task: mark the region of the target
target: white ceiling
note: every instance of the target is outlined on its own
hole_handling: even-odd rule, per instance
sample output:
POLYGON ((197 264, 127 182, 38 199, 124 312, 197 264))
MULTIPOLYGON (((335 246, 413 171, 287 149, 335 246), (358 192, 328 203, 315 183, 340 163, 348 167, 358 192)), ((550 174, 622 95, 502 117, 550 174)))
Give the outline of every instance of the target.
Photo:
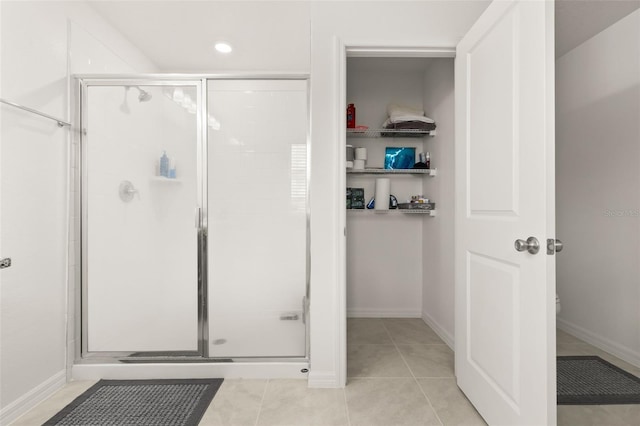
MULTIPOLYGON (((223 2, 212 0, 190 1, 162 1, 90 1, 93 8, 135 45, 164 72, 209 72, 213 70, 225 70, 258 60, 263 56, 267 58, 275 49, 283 46, 291 51, 308 49, 309 37, 290 38, 290 34, 308 34, 310 1, 297 1, 275 2, 268 1, 248 2, 223 2), (214 40, 228 39, 232 34, 240 33, 252 36, 233 40, 237 48, 231 65, 223 55, 203 54, 211 51, 214 40), (256 31, 269 31, 270 36, 266 38, 256 37, 256 31), (274 45, 265 43, 267 39, 279 41, 274 45)), ((556 0, 556 57, 561 56, 633 11, 640 7, 640 0, 556 0)), ((282 63, 283 70, 290 64, 282 63)), ((298 63, 292 62, 291 67, 295 68, 298 63)), ((362 8, 367 4, 363 0, 362 8)))
MULTIPOLYGON (((185 0, 108 0, 104 1, 88 1, 93 8, 118 30, 164 72, 181 72, 204 73, 251 68, 246 64, 268 63, 276 50, 299 51, 307 52, 310 41, 309 18, 309 1, 275 1, 259 0, 255 1, 185 0), (234 48, 233 56, 216 54, 213 48, 215 42, 222 40, 229 42, 234 48), (268 31, 269 37, 259 37, 268 31)), ((291 56, 278 54, 281 69, 295 71, 300 69, 300 58, 292 52, 291 56)), ((305 65, 310 61, 307 54, 305 65)))

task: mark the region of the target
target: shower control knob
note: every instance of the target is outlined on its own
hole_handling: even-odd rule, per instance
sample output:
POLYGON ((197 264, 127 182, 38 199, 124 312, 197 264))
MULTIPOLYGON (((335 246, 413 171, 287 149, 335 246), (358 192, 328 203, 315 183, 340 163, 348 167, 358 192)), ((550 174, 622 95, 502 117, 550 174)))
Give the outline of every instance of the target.
POLYGON ((531 254, 537 254, 540 248, 539 241, 534 237, 529 237, 526 241, 521 239, 517 239, 514 243, 515 249, 519 252, 527 251, 531 254))

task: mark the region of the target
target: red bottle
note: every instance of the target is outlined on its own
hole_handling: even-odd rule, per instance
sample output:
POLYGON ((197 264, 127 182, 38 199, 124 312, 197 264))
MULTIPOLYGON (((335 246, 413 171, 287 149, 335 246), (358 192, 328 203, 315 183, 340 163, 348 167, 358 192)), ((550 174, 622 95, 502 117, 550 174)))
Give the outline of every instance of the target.
POLYGON ((347 111, 347 128, 355 128, 356 126, 356 112, 354 104, 348 104, 347 111))

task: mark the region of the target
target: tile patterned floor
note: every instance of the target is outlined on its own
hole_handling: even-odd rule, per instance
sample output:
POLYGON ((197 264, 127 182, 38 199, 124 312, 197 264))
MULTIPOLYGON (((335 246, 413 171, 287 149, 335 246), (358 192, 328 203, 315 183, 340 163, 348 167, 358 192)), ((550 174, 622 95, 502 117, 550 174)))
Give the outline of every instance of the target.
MULTIPOLYGON (((348 383, 345 389, 308 389, 306 380, 225 380, 201 421, 201 426, 243 425, 252 426, 326 426, 485 425, 484 421, 456 386, 453 371, 453 353, 435 333, 420 319, 349 319, 348 324, 348 383)), ((15 426, 39 426, 95 382, 73 382, 15 422, 15 426)))
MULTIPOLYGON (((242 425, 253 426, 314 426, 469 425, 486 424, 456 385, 453 369, 453 353, 421 319, 349 319, 348 324, 348 383, 345 389, 308 389, 305 380, 225 380, 201 421, 202 426, 242 425)), ((558 406, 558 425, 567 426, 610 425, 640 425, 640 405, 609 405, 605 406, 558 406)), ((95 382, 73 382, 15 422, 15 426, 33 426, 42 424, 95 382)), ((596 354, 639 376, 640 368, 632 366, 558 329, 558 355, 596 354)))

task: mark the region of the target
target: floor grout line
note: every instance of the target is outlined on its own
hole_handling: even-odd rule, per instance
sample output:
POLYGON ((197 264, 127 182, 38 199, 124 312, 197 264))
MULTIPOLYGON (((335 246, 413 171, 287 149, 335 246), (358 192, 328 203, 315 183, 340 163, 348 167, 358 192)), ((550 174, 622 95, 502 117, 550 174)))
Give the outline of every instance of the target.
POLYGON ((346 412, 347 418, 347 422, 348 426, 351 426, 351 422, 350 418, 349 407, 346 394, 346 385, 345 388, 342 389, 345 403, 346 412))
POLYGON ((412 369, 410 367, 405 357, 400 350, 399 345, 395 344, 396 349, 412 376, 414 382, 424 397, 439 423, 443 426, 444 424, 430 400, 420 385, 416 376, 412 369))
POLYGON ((444 426, 444 423, 438 414, 437 410, 434 407, 429 398, 424 391, 417 378, 413 377, 420 391, 423 395, 431 408, 434 414, 440 423, 440 425, 444 426))
POLYGON ((260 403, 260 404, 254 425, 254 426, 258 425, 263 406, 267 391, 269 387, 271 380, 272 379, 267 379, 263 393, 260 403))

